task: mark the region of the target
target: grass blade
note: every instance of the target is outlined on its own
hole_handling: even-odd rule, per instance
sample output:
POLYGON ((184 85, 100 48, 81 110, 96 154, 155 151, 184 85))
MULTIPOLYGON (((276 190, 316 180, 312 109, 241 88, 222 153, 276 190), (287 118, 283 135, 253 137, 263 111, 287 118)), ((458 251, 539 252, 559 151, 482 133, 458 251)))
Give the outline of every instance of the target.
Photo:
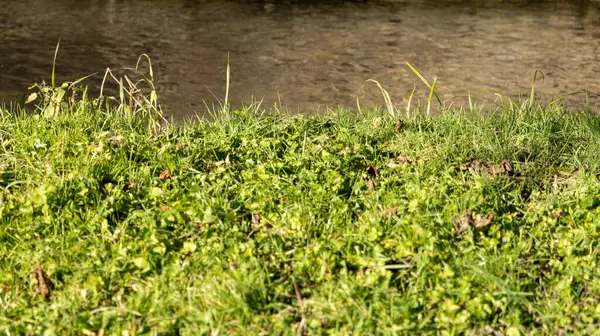
POLYGON ((537 75, 539 72, 542 76, 542 80, 543 80, 545 76, 544 75, 541 71, 537 70, 534 73, 534 77, 533 79, 531 92, 529 102, 529 106, 530 110, 533 106, 534 98, 535 87, 536 83, 537 75))
MULTIPOLYGON (((406 64, 416 76, 420 78, 423 83, 431 90, 432 90, 432 85, 421 75, 419 71, 408 62, 405 62, 406 64)), ((437 100, 441 107, 442 103, 441 100, 435 92, 433 90, 433 96, 434 94, 437 100)))
POLYGON ((55 87, 55 70, 57 55, 59 49, 60 43, 60 39, 59 39, 56 46, 54 55, 52 68, 51 79, 51 85, 54 89, 55 87))
POLYGON ((549 102, 546 106, 546 108, 558 103, 566 98, 574 95, 579 93, 581 92, 572 92, 574 93, 569 93, 558 97, 549 102))
POLYGON ((224 101, 224 109, 227 110, 228 110, 228 102, 230 82, 230 57, 228 52, 227 59, 226 78, 226 89, 224 101))
POLYGON ((427 109, 427 116, 431 115, 430 114, 430 112, 431 104, 434 92, 435 86, 437 82, 437 79, 434 79, 434 81, 430 89, 428 100, 427 109))
POLYGON ((411 104, 413 98, 416 91, 416 86, 413 86, 413 89, 409 97, 406 109, 407 118, 408 117, 410 116, 410 112, 411 104))
POLYGON ((381 92, 384 99, 385 104, 389 114, 393 117, 395 117, 395 113, 391 99, 388 92, 382 86, 379 82, 373 79, 369 79, 365 81, 361 87, 361 89, 364 94, 366 84, 370 82, 371 82, 377 85, 381 92))

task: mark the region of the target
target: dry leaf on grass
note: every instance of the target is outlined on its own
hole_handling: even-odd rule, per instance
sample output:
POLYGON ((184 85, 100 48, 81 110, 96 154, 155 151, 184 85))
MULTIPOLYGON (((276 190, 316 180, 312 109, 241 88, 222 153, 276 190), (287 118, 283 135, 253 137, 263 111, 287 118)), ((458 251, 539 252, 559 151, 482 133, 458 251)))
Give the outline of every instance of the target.
POLYGON ((267 230, 268 230, 274 227, 270 223, 263 221, 262 216, 258 215, 259 214, 255 214, 251 216, 251 222, 254 229, 253 231, 256 231, 260 229, 267 230))
POLYGON ((398 119, 395 126, 394 133, 396 135, 398 135, 400 132, 402 125, 402 123, 400 119, 398 119))
POLYGON ((397 158, 396 156, 396 161, 398 161, 400 163, 410 164, 414 162, 415 160, 409 157, 405 156, 398 156, 397 158))
POLYGON ((489 213, 486 217, 475 218, 471 209, 466 209, 463 215, 459 216, 456 222, 455 229, 457 234, 459 235, 466 230, 469 226, 473 226, 477 228, 481 228, 489 225, 493 219, 493 214, 489 213))
POLYGON ((474 223, 472 215, 472 211, 470 209, 466 209, 468 210, 465 210, 464 214, 457 219, 457 224, 455 227, 455 229, 458 235, 465 231, 468 227, 474 223))
POLYGON ((129 190, 133 190, 135 189, 139 191, 140 187, 134 180, 129 180, 129 181, 126 188, 129 190))
POLYGON ((462 167, 472 173, 485 174, 491 176, 502 174, 506 174, 512 176, 514 172, 511 161, 509 160, 504 160, 498 165, 490 165, 490 166, 481 163, 477 160, 473 160, 467 164, 462 167))
POLYGON ((487 226, 490 224, 493 218, 493 215, 490 213, 488 213, 487 217, 483 217, 478 219, 474 221, 474 226, 477 228, 479 228, 487 226))
POLYGON ((372 177, 378 177, 379 175, 378 169, 376 167, 370 166, 366 168, 366 172, 372 177))
POLYGON ((472 336, 504 336, 504 333, 500 331, 493 329, 491 326, 487 325, 482 328, 481 328, 476 331, 471 331, 467 333, 467 335, 472 336))
POLYGON ((49 300, 51 295, 51 291, 54 287, 54 286, 50 279, 46 278, 48 277, 39 265, 34 271, 35 276, 37 283, 39 293, 43 295, 47 301, 48 300, 49 300))
POLYGON ((503 160, 500 165, 492 165, 489 169, 488 167, 489 174, 490 172, 494 175, 501 174, 508 174, 510 177, 514 173, 512 165, 510 161, 508 160, 503 160))
POLYGON ((392 214, 396 213, 398 209, 398 206, 394 206, 394 207, 384 209, 384 212, 389 215, 392 214))
POLYGON ((493 329, 491 326, 487 325, 484 328, 484 332, 488 335, 499 336, 503 336, 504 334, 500 331, 493 329))
POLYGON ((371 191, 372 190, 376 187, 375 186, 373 179, 378 177, 379 175, 378 169, 377 168, 373 166, 370 166, 366 168, 366 172, 371 178, 370 177, 367 181, 367 190, 371 191))
POLYGON ((472 172, 479 172, 480 170, 480 166, 481 166, 478 160, 473 160, 465 165, 464 164, 464 168, 472 172))
POLYGON ((367 182, 367 190, 372 191, 375 187, 375 185, 372 179, 369 179, 367 182))
POLYGON ((509 160, 506 160, 502 161, 501 165, 503 169, 503 172, 507 173, 510 175, 512 175, 514 173, 513 169, 512 164, 509 160))
POLYGON ((160 173, 159 178, 162 180, 169 179, 173 176, 170 168, 166 168, 160 173))

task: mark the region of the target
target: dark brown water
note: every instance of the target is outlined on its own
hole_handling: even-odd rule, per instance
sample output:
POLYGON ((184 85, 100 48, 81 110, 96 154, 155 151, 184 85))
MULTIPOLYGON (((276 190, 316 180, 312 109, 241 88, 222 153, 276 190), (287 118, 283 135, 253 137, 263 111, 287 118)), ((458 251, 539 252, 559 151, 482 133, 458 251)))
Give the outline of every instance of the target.
MULTIPOLYGON (((534 70, 545 72, 545 81, 538 83, 537 91, 545 101, 566 93, 588 91, 591 103, 597 103, 600 90, 600 6, 598 2, 575 1, 545 2, 461 1, 402 1, 390 3, 324 3, 273 4, 261 2, 190 1, 40 0, 0 1, 0 96, 5 100, 26 91, 28 85, 49 78, 55 45, 61 39, 57 70, 59 81, 71 80, 107 68, 132 67, 140 54, 147 53, 152 57, 160 97, 166 110, 177 118, 205 110, 203 100, 210 105, 225 95, 225 72, 228 52, 230 56, 231 76, 230 100, 235 104, 263 99, 265 108, 277 102, 291 110, 313 111, 323 105, 354 107, 361 83, 370 78, 378 80, 389 92, 395 105, 404 104, 415 84, 420 101, 426 100, 426 89, 404 64, 411 61, 430 81, 436 76, 438 91, 443 99, 470 93, 481 98, 494 98, 493 94, 479 92, 484 89, 511 95, 529 93, 534 70)), ((384 105, 374 86, 369 86, 361 106, 384 105)), ((575 105, 585 103, 585 94, 580 94, 567 101, 575 105)), ((99 87, 103 74, 98 74, 87 82, 94 87, 99 87)))

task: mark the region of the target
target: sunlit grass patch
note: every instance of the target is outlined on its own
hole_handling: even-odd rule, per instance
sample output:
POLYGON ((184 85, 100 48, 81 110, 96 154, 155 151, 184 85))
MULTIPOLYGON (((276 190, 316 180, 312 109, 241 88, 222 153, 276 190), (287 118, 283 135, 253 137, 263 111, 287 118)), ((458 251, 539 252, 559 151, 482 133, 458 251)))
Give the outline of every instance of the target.
MULTIPOLYGON (((225 103, 212 120, 197 118, 178 125, 162 123, 154 99, 123 87, 123 97, 94 99, 76 94, 72 100, 63 99, 49 115, 44 97, 38 97, 34 111, 0 110, 0 331, 9 334, 258 334, 553 334, 592 333, 600 322, 600 276, 598 269, 600 190, 600 120, 594 113, 570 111, 559 104, 543 105, 516 102, 488 110, 458 107, 433 116, 411 110, 403 116, 388 106, 388 113, 364 109, 361 113, 335 111, 317 116, 266 113, 255 106, 232 112, 225 103)), ((429 106, 435 89, 431 84, 429 106)))

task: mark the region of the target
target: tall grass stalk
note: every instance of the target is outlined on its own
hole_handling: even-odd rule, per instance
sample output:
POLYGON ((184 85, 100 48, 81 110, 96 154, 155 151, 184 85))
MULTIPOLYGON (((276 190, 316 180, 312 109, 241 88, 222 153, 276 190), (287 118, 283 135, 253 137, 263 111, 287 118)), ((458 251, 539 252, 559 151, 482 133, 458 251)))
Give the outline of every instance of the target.
MULTIPOLYGON (((364 95, 366 85, 369 83, 374 83, 379 89, 383 97, 384 101, 387 111, 390 116, 395 117, 396 115, 391 98, 388 92, 383 87, 379 82, 373 79, 369 79, 365 81, 361 87, 361 90, 364 95)), ((358 104, 358 96, 357 98, 357 105, 359 106, 359 110, 360 110, 360 106, 358 104)))
POLYGON ((427 104, 427 116, 431 115, 430 114, 430 113, 431 104, 433 96, 435 90, 435 86, 437 82, 437 79, 434 79, 430 89, 427 104))
MULTIPOLYGON (((440 107, 444 106, 441 100, 437 94, 434 89, 434 86, 429 83, 420 73, 416 68, 412 66, 409 62, 405 62, 406 64, 409 68, 427 87, 430 91, 428 96, 434 95, 436 98, 438 102, 440 107)), ((434 79, 434 83, 436 81, 435 77, 434 79)), ((429 106, 428 109, 429 111, 429 106)))
POLYGON ((542 78, 544 78, 544 74, 541 71, 537 70, 534 72, 534 76, 533 78, 531 91, 529 101, 529 107, 530 109, 533 107, 534 101, 535 85, 536 87, 537 75, 538 73, 542 75, 542 78))
POLYGON ((52 65, 51 78, 51 84, 52 88, 55 88, 55 73, 56 61, 59 48, 60 44, 60 39, 59 39, 55 48, 54 56, 52 65))
POLYGON ((229 99, 230 79, 230 57, 228 52, 227 57, 226 78, 226 83, 225 96, 223 109, 223 113, 228 113, 229 111, 229 99))
POLYGON ((406 108, 406 116, 407 118, 410 117, 411 105, 412 100, 416 91, 416 86, 413 86, 413 89, 410 94, 408 100, 406 108))

